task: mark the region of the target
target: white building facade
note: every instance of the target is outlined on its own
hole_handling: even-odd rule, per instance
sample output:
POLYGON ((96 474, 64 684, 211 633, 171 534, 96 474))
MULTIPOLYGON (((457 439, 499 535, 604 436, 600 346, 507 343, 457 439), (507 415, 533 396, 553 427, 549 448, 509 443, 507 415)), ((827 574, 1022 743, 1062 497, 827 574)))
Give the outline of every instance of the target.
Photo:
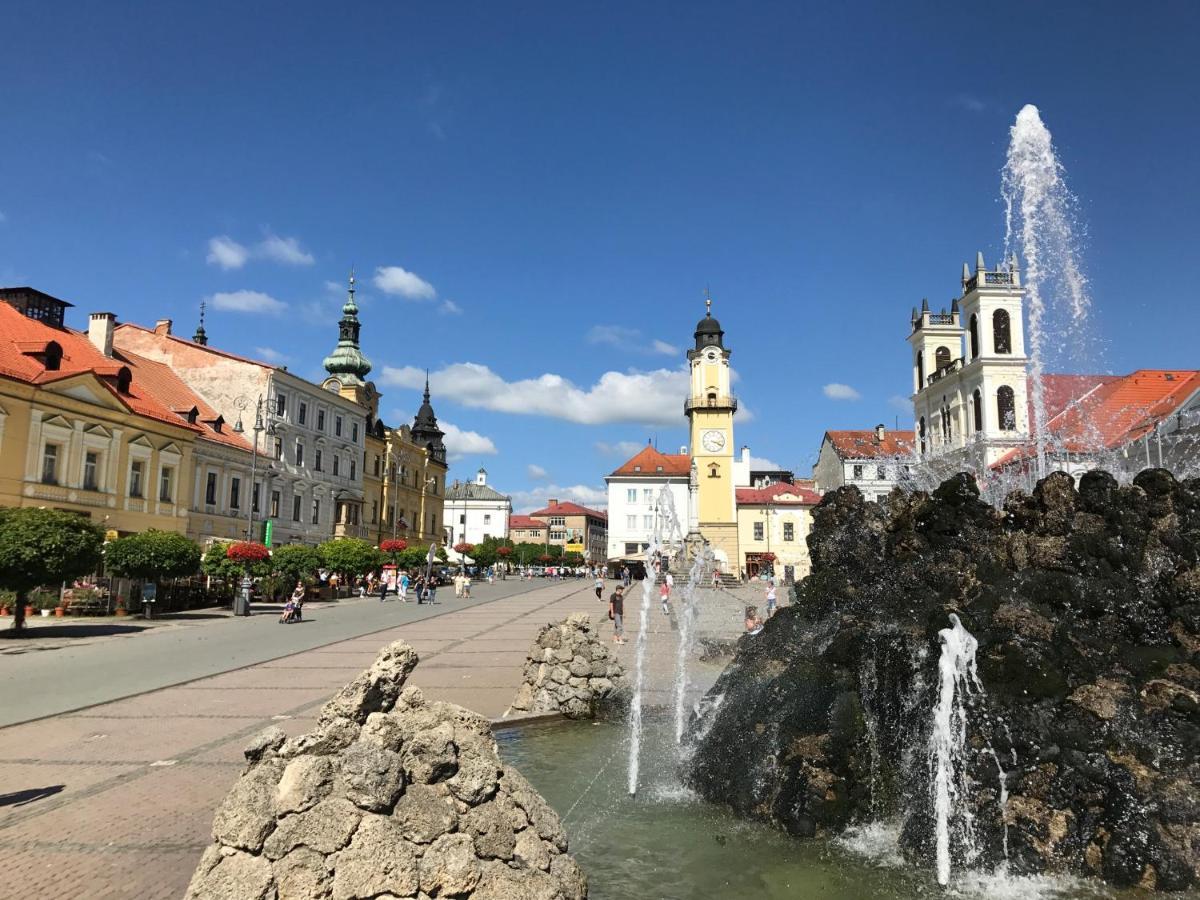
POLYGON ((868 501, 883 500, 896 485, 906 483, 914 461, 913 431, 889 431, 881 424, 872 430, 841 430, 827 431, 824 436, 817 462, 813 469, 814 489, 821 494, 846 485, 855 485, 868 501))
POLYGON ((488 538, 507 538, 509 534, 509 521, 512 514, 512 497, 503 494, 488 485, 486 469, 481 468, 476 475, 474 482, 454 482, 446 488, 444 503, 444 520, 451 537, 450 545, 463 542, 477 544, 488 538))
MULTIPOLYGON (((244 492, 259 499, 255 521, 272 520, 272 544, 318 544, 334 536, 335 510, 342 508, 347 519, 347 535, 367 537, 367 525, 362 513, 366 410, 355 402, 305 380, 280 367, 240 357, 171 335, 170 322, 162 322, 153 330, 123 323, 114 331, 117 347, 166 363, 190 389, 201 396, 228 423, 242 422, 244 439, 258 446, 253 485, 246 471, 244 492), (257 400, 262 397, 262 431, 255 433, 257 400)), ((229 497, 234 475, 227 469, 219 474, 214 496, 229 497)), ((207 505, 208 475, 197 475, 196 489, 201 510, 207 505)))
POLYGON ((687 535, 689 527, 689 493, 691 458, 685 450, 678 454, 663 454, 650 444, 605 478, 608 498, 608 540, 607 555, 610 560, 640 556, 648 546, 663 512, 660 506, 660 493, 664 487, 668 487, 683 536, 687 535))

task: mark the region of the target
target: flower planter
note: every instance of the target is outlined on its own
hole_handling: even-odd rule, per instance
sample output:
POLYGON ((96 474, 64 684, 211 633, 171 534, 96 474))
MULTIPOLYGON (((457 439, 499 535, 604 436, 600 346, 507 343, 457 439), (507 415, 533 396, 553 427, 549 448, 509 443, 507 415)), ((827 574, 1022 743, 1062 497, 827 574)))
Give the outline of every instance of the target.
POLYGON ((0 608, 0 617, 5 616, 10 616, 10 609, 6 606, 0 608))
POLYGON ((25 617, 29 618, 33 616, 35 611, 34 607, 31 605, 26 605, 24 609, 25 617))
POLYGON ((54 609, 54 613, 55 617, 61 618, 65 616, 66 609, 62 607, 58 607, 54 609))
POLYGON ((41 617, 50 617, 52 610, 48 609, 43 609, 39 610, 41 617))

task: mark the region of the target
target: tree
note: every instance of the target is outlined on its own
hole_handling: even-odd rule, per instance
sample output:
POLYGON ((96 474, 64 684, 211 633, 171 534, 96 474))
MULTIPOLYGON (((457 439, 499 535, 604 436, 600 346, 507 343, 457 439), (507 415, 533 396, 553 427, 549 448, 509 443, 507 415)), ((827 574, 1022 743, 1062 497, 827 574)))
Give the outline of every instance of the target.
POLYGON ((56 585, 96 570, 100 563, 104 538, 102 530, 88 519, 71 513, 31 507, 27 508, 0 508, 0 586, 13 591, 15 596, 13 629, 18 633, 23 629, 26 594, 39 585, 56 585))
POLYGON ((120 538, 109 543, 104 550, 106 568, 118 576, 157 582, 163 579, 183 577, 195 574, 200 568, 202 555, 198 546, 184 535, 154 529, 120 538))
POLYGON ((514 550, 514 557, 519 564, 528 564, 538 560, 544 555, 549 556, 551 560, 559 558, 562 554, 562 546, 530 542, 523 542, 515 545, 514 550))
POLYGON ((383 561, 383 555, 374 545, 365 540, 353 538, 341 538, 327 541, 321 544, 317 549, 326 566, 333 571, 352 578, 366 574, 381 566, 383 561))
POLYGON ((472 555, 480 566, 487 567, 494 565, 498 559, 511 559, 513 554, 512 541, 506 538, 488 537, 474 547, 472 555))
POLYGON ((289 580, 289 588, 297 581, 311 582, 314 573, 322 566, 323 562, 321 555, 317 548, 300 544, 291 544, 277 547, 273 551, 271 559, 271 570, 289 580))
POLYGON ((265 562, 246 564, 228 556, 230 542, 215 542, 205 551, 201 566, 201 570, 205 575, 222 580, 232 596, 248 568, 252 577, 261 577, 269 574, 269 565, 265 562))

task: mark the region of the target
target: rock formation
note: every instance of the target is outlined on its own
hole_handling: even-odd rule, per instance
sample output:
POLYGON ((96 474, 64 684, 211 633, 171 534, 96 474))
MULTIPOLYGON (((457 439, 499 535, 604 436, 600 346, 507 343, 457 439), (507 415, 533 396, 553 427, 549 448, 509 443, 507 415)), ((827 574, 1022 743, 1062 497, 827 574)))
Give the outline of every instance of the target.
POLYGON ((289 740, 278 727, 262 732, 244 751, 250 765, 218 809, 213 824, 214 842, 204 853, 186 895, 195 900, 286 900, 290 898, 472 898, 476 900, 583 900, 587 894, 586 878, 567 852, 567 840, 557 815, 517 771, 501 763, 488 721, 454 704, 424 700, 419 688, 403 686, 419 657, 404 641, 386 646, 376 661, 323 707, 315 731, 289 740))
POLYGON ((954 612, 978 642, 978 674, 984 690, 967 696, 965 797, 974 828, 954 835, 954 865, 992 868, 1007 853, 1012 873, 1059 872, 1099 876, 1113 884, 1175 890, 1200 881, 1200 481, 1177 482, 1166 470, 1146 470, 1126 487, 1101 471, 1083 475, 1078 488, 1062 473, 1044 479, 1031 495, 1015 491, 999 511, 981 502, 973 481, 964 474, 946 481, 931 495, 894 492, 885 504, 865 503, 856 488, 837 489, 815 510, 810 545, 813 573, 759 635, 741 637, 735 659, 713 687, 691 732, 697 746, 686 778, 704 795, 802 836, 884 817, 902 817, 901 847, 911 860, 928 864, 934 853, 929 746, 938 688, 939 632, 954 612))
POLYGON ((548 624, 540 630, 530 650, 524 671, 524 679, 507 714, 519 713, 561 713, 571 719, 593 718, 604 701, 615 700, 622 696, 626 683, 623 667, 592 626, 588 614, 577 613, 556 624, 548 624))

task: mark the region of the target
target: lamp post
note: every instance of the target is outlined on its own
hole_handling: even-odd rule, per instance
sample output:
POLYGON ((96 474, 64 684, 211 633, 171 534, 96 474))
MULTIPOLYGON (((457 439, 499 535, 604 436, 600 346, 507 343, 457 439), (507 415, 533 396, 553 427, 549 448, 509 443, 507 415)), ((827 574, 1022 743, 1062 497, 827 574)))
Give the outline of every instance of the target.
MULTIPOLYGON (((246 540, 252 542, 255 509, 254 494, 258 452, 259 434, 264 431, 270 436, 276 435, 275 423, 269 421, 264 425, 263 408, 265 399, 261 393, 257 399, 254 424, 252 428, 254 436, 252 444, 252 459, 250 485, 250 496, 248 504, 246 540)), ((239 602, 234 611, 234 615, 250 615, 252 581, 248 567, 242 581, 239 602)), ((235 434, 243 434, 245 430, 240 415, 232 430, 235 434)), ((243 397, 238 397, 238 410, 248 405, 248 401, 243 397)))

